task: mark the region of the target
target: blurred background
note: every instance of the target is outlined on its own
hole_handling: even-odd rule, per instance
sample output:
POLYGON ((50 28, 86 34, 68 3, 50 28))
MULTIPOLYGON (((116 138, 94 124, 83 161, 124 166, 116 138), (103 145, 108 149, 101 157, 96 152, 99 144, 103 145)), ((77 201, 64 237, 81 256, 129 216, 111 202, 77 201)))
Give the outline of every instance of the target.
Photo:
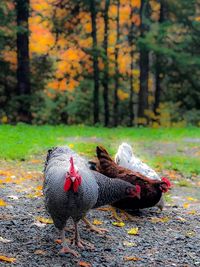
POLYGON ((173 126, 200 125, 200 44, 200 0, 194 0, 107 0, 101 1, 93 0, 78 1, 56 0, 1 0, 0 7, 0 123, 9 123, 25 122, 33 124, 75 124, 102 125, 110 127, 121 125, 128 126, 148 125, 156 128, 160 126, 169 127, 173 126))

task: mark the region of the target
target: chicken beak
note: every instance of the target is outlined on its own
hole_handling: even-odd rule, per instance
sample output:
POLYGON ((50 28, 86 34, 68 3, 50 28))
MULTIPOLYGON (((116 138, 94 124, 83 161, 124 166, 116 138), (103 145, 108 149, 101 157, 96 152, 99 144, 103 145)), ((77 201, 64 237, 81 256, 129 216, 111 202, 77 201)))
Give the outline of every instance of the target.
POLYGON ((73 177, 70 177, 72 182, 74 183, 74 182, 76 178, 72 176, 73 177))
POLYGON ((139 199, 141 199, 141 196, 139 191, 137 194, 136 192, 136 197, 139 199))

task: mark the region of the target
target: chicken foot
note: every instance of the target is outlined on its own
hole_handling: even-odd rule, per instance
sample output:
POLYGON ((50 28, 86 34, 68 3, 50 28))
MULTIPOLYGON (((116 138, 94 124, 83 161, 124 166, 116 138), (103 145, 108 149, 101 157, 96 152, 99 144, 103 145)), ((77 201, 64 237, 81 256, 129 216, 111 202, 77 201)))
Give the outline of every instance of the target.
POLYGON ((76 251, 69 248, 66 241, 65 236, 65 230, 63 230, 65 229, 61 230, 61 234, 62 248, 59 252, 60 255, 64 254, 69 253, 76 257, 77 257, 81 256, 76 251))
MULTIPOLYGON (((110 207, 106 209, 109 210, 112 212, 111 217, 112 217, 116 220, 119 221, 123 221, 121 217, 117 214, 117 211, 115 207, 110 207)), ((130 214, 125 211, 121 209, 118 210, 125 216, 127 220, 134 221, 134 217, 130 215, 130 214)))
POLYGON ((90 243, 83 240, 81 240, 78 229, 78 224, 79 223, 75 222, 75 235, 73 243, 75 245, 82 249, 84 249, 84 247, 86 247, 90 249, 94 249, 94 245, 90 243))
POLYGON ((84 223, 87 225, 90 230, 98 233, 99 234, 103 234, 110 231, 108 231, 108 230, 103 228, 99 228, 95 226, 85 217, 86 218, 83 218, 84 223))

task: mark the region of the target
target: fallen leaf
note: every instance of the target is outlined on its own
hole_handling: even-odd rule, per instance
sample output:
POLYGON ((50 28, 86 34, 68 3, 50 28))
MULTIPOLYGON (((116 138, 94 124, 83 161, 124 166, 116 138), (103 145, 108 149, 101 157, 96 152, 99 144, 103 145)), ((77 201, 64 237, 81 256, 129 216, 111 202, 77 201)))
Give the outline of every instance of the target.
POLYGON ((78 264, 79 266, 86 267, 92 267, 92 265, 90 263, 82 261, 81 260, 78 264))
POLYGON ((153 223, 157 223, 161 222, 162 223, 166 223, 171 219, 167 217, 163 217, 161 218, 151 218, 151 222, 153 223))
POLYGON ((40 222, 47 224, 53 224, 53 220, 49 218, 37 217, 36 219, 40 222))
POLYGON ((124 227, 125 225, 125 223, 123 222, 112 222, 113 225, 119 227, 124 227))
POLYGON ((93 220, 93 225, 102 225, 103 223, 103 222, 96 219, 93 220))
POLYGON ((196 236, 196 233, 193 231, 189 231, 185 233, 185 236, 188 237, 192 237, 196 236))
POLYGON ((38 191, 42 190, 43 186, 41 185, 40 185, 36 187, 35 190, 40 190, 38 191))
POLYGON ((8 204, 2 199, 0 199, 0 206, 7 206, 8 204))
POLYGON ((74 148, 74 144, 70 143, 72 144, 69 144, 70 149, 71 148, 74 148))
POLYGON ((56 241, 54 242, 60 245, 61 243, 62 245, 62 240, 61 239, 57 239, 53 241, 56 241))
POLYGON ((193 215, 197 214, 197 211, 196 210, 192 210, 187 213, 188 214, 193 215))
POLYGON ((124 261, 136 261, 143 260, 141 258, 134 256, 125 256, 124 259, 124 261))
POLYGON ((41 163, 41 160, 37 159, 32 159, 30 162, 34 164, 41 163))
POLYGON ((3 261, 12 263, 16 261, 16 258, 13 258, 2 255, 0 255, 0 261, 3 261))
POLYGON ((137 246, 137 244, 133 242, 124 241, 123 244, 124 246, 129 247, 133 247, 137 246))
POLYGON ((42 250, 39 250, 39 249, 35 251, 34 254, 39 255, 46 255, 46 252, 42 250))
POLYGON ((183 206, 183 208, 188 208, 190 204, 188 203, 184 203, 183 206))
POLYGON ((6 239, 0 236, 0 242, 4 243, 8 243, 12 241, 13 240, 6 239))
POLYGON ((196 202, 198 200, 196 199, 191 197, 187 197, 188 202, 189 201, 196 202))
POLYGON ((137 226, 136 228, 132 228, 126 232, 130 235, 137 235, 139 230, 137 226))

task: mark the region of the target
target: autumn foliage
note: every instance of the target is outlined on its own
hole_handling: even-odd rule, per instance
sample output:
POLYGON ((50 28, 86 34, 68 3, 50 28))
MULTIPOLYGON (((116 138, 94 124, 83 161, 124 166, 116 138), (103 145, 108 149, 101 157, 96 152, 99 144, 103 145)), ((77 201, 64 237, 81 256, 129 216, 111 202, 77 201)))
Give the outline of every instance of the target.
POLYGON ((198 5, 194 0, 188 6, 185 0, 181 4, 176 1, 167 3, 155 0, 147 1, 135 0, 107 1, 94 1, 95 5, 91 8, 90 1, 83 1, 79 2, 54 0, 31 0, 29 9, 28 28, 31 94, 26 98, 15 93, 17 83, 16 79, 17 61, 18 52, 15 45, 16 39, 16 33, 25 30, 21 28, 16 29, 16 1, 7 1, 3 0, 1 4, 0 28, 2 32, 1 45, 0 64, 4 64, 4 70, 0 76, 0 88, 1 92, 0 101, 5 109, 0 113, 1 123, 22 120, 18 116, 17 106, 30 97, 31 123, 54 123, 90 123, 94 122, 113 125, 115 117, 119 118, 117 124, 129 125, 148 124, 155 126, 161 125, 168 126, 172 125, 173 121, 184 124, 187 119, 197 123, 197 102, 191 99, 196 95, 197 82, 195 78, 199 61, 188 61, 191 52, 186 49, 189 38, 195 38, 189 23, 194 23, 195 28, 199 22, 198 5), (189 110, 188 115, 179 117, 173 114, 179 114, 183 110, 189 110), (182 101, 182 92, 186 92, 189 96, 186 102, 182 101), (193 67, 192 76, 187 72, 186 64, 193 67), (96 122, 93 114, 101 114, 96 122), (185 10, 184 16, 175 10, 185 10), (96 27, 92 22, 93 14, 96 27), (95 86, 97 95, 93 95, 95 86), (180 58, 179 50, 183 54, 180 58), (94 64, 96 58, 98 64, 94 64), (3 15, 8 17, 3 19, 3 15))

